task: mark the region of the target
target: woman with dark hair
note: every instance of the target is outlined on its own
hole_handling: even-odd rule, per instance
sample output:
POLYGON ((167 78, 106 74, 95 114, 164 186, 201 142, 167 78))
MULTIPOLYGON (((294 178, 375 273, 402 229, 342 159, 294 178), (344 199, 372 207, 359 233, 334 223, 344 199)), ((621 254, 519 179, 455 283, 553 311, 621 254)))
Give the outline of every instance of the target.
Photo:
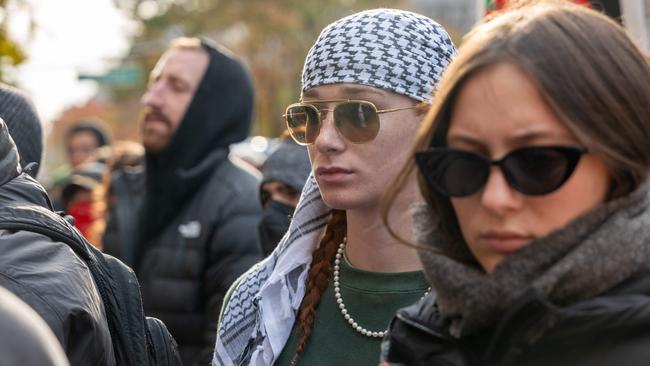
MULTIPOLYGON (((428 204, 418 209, 414 219, 417 242, 426 275, 437 292, 411 307, 400 310, 392 324, 382 351, 387 365, 647 365, 650 359, 650 195, 650 68, 642 54, 619 25, 599 13, 577 5, 546 2, 513 10, 472 31, 441 83, 437 98, 417 137, 415 160, 406 166, 400 176, 409 176, 417 163, 421 190, 428 204)), ((392 187, 387 202, 400 190, 398 183, 392 187)))
MULTIPOLYGON (((223 307, 213 365, 350 365, 376 365, 379 360, 380 341, 392 316, 397 309, 420 298, 428 290, 416 251, 400 244, 390 236, 381 222, 380 197, 406 161, 420 123, 422 111, 427 108, 440 75, 456 52, 446 31, 431 19, 410 12, 388 9, 378 9, 354 14, 333 23, 324 29, 307 56, 303 72, 301 100, 287 107, 285 116, 289 132, 297 143, 308 146, 313 175, 308 179, 288 231, 272 254, 240 279, 228 295, 223 307)), ((409 234, 411 224, 407 206, 420 199, 414 175, 407 189, 396 201, 402 211, 390 218, 403 235, 409 234)))

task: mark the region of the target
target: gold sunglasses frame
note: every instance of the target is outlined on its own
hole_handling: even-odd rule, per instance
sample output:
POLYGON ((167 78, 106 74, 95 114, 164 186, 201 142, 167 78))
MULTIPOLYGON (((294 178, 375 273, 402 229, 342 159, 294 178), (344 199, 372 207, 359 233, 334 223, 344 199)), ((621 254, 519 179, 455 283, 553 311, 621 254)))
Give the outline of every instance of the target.
MULTIPOLYGON (((375 111, 378 116, 381 114, 405 110, 412 109, 420 107, 420 105, 414 105, 403 107, 378 110, 375 104, 369 101, 352 99, 329 99, 327 100, 316 100, 304 101, 290 104, 285 110, 285 113, 281 116, 285 119, 285 123, 290 134, 294 141, 298 144, 304 146, 312 145, 315 142, 301 142, 297 140, 289 126, 288 112, 290 108, 301 106, 302 107, 310 107, 317 111, 318 119, 318 133, 316 137, 320 134, 320 130, 323 120, 323 112, 331 113, 337 108, 327 109, 320 109, 313 105, 314 104, 336 103, 340 104, 354 102, 371 106, 375 111)), ((376 135, 371 139, 367 141, 357 142, 352 141, 345 137, 339 129, 337 125, 335 124, 336 131, 344 140, 354 144, 361 144, 373 141, 376 135)))

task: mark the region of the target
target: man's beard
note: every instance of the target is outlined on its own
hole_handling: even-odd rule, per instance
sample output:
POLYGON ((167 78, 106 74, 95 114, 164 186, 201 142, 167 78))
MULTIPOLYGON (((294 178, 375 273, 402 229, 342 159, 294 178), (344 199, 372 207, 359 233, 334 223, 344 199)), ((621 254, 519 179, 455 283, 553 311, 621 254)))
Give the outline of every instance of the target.
POLYGON ((174 131, 172 123, 168 116, 159 109, 150 107, 145 107, 141 113, 139 120, 142 143, 146 151, 152 153, 160 153, 168 146, 173 136, 174 131), (163 123, 166 127, 166 133, 157 128, 149 127, 147 122, 148 120, 157 122, 150 122, 153 123, 163 123))

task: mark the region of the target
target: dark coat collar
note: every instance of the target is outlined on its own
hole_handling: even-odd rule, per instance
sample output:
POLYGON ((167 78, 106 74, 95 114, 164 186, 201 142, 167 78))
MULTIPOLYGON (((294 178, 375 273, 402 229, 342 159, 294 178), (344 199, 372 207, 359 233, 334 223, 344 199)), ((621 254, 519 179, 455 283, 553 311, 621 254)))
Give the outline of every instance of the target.
MULTIPOLYGON (((389 335, 383 346, 384 358, 414 366, 436 364, 445 361, 450 365, 481 365, 528 364, 537 360, 548 361, 552 364, 566 364, 566 360, 574 356, 578 358, 601 352, 593 346, 602 340, 611 345, 621 342, 629 342, 631 334, 645 335, 650 327, 650 276, 629 280, 596 297, 565 306, 559 306, 552 303, 536 290, 530 289, 521 295, 493 326, 474 334, 456 338, 449 333, 449 321, 440 314, 435 304, 435 295, 430 295, 416 304, 399 310, 391 325, 389 335)), ((639 353, 628 349, 630 359, 638 363, 639 353)), ((639 345, 646 348, 650 340, 646 339, 639 345)))

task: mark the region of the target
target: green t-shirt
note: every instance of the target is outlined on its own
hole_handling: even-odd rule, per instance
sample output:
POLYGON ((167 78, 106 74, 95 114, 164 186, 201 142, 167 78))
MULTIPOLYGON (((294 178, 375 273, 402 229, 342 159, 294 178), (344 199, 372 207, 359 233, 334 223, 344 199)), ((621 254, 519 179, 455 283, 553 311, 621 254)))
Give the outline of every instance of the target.
MULTIPOLYGON (((355 319, 360 326, 372 331, 386 330, 397 309, 412 304, 421 298, 429 287, 421 271, 397 273, 381 273, 364 271, 353 268, 346 260, 342 260, 340 272, 341 294, 349 314, 355 319)), ((331 281, 316 311, 315 323, 309 340, 299 360, 298 365, 313 366, 326 365, 349 366, 377 366, 379 361, 381 338, 371 338, 356 332, 343 317, 336 302, 331 281)), ((292 334, 275 364, 279 366, 288 366, 293 358, 300 335, 299 318, 294 323, 292 334)))

